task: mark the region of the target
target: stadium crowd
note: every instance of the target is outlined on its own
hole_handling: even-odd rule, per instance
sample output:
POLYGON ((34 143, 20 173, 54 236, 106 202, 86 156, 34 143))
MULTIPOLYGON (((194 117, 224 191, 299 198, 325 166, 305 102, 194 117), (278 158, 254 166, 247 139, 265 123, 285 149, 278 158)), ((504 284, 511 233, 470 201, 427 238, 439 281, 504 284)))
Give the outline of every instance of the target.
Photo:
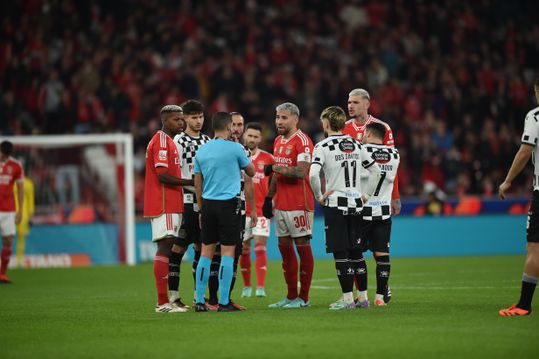
MULTIPOLYGON (((525 113, 533 107, 533 83, 539 61, 539 22, 528 14, 538 13, 539 3, 532 1, 434 1, 392 0, 384 3, 370 0, 304 1, 236 1, 30 0, 22 2, 1 2, 0 53, 0 135, 51 133, 95 133, 131 131, 135 137, 138 172, 143 174, 145 146, 160 125, 157 109, 168 103, 178 104, 189 98, 197 98, 206 104, 208 116, 217 111, 241 111, 247 120, 266 123, 266 149, 270 149, 274 136, 275 105, 285 101, 296 102, 300 106, 303 128, 316 142, 321 139, 319 116, 321 110, 330 105, 345 106, 350 89, 365 87, 371 94, 371 113, 391 125, 402 156, 399 175, 401 195, 421 195, 425 182, 431 182, 450 195, 475 194, 493 195, 519 144, 525 113)), ((524 175, 513 190, 520 195, 529 193, 531 175, 524 175)))

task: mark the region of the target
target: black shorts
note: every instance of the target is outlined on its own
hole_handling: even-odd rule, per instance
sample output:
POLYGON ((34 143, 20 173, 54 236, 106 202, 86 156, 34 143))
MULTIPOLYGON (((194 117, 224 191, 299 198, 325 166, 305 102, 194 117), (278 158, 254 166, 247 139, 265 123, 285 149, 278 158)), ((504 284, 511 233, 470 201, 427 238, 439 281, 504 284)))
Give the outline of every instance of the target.
POLYGON ((180 231, 179 238, 175 239, 175 243, 183 247, 186 247, 193 243, 201 244, 201 230, 199 224, 199 213, 194 211, 193 204, 184 204, 183 222, 181 226, 180 231))
POLYGON ((235 198, 228 200, 209 200, 203 199, 202 214, 202 225, 201 236, 203 244, 214 244, 219 243, 222 245, 237 245, 240 237, 240 201, 235 198))
POLYGON ((392 220, 390 218, 385 220, 372 220, 374 221, 361 220, 361 248, 363 252, 370 250, 373 252, 385 252, 389 253, 389 247, 390 241, 392 220))
POLYGON ((539 242, 539 191, 533 191, 533 197, 530 208, 528 214, 527 224, 526 235, 527 242, 535 242, 535 243, 539 242))
POLYGON ((325 221, 325 235, 326 253, 333 253, 360 249, 360 234, 361 216, 348 215, 344 215, 342 211, 338 209, 324 206, 322 207, 325 221))

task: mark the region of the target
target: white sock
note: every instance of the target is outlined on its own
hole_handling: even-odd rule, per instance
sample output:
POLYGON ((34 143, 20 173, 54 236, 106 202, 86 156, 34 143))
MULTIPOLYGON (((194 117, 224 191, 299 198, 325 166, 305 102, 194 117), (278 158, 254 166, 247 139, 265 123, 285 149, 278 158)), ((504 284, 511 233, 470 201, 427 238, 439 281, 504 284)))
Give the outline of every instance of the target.
POLYGON ((169 291, 169 302, 171 302, 171 303, 175 301, 175 300, 179 298, 179 292, 177 291, 169 291))
POLYGON ((382 294, 376 294, 375 297, 375 301, 378 300, 382 300, 383 302, 384 298, 384 295, 382 294))
POLYGON ((367 296, 367 291, 357 291, 357 296, 359 300, 360 301, 364 301, 368 299, 367 296))
POLYGON ((353 292, 346 292, 348 293, 343 293, 343 300, 348 304, 354 302, 353 292))

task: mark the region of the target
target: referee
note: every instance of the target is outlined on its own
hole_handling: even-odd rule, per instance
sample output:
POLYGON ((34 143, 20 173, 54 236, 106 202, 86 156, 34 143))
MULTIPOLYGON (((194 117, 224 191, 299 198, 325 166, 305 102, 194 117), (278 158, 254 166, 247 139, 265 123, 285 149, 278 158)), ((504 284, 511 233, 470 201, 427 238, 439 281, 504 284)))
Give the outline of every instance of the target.
POLYGON ((238 196, 240 189, 241 169, 250 177, 254 177, 255 171, 254 165, 248 159, 243 148, 240 144, 229 140, 231 136, 231 114, 224 112, 216 112, 212 118, 212 127, 214 131, 214 139, 208 142, 199 149, 196 155, 194 168, 195 190, 200 209, 202 246, 201 256, 196 271, 196 300, 195 311, 200 312, 208 310, 205 304, 204 295, 210 274, 210 268, 217 242, 221 245, 221 261, 219 271, 219 281, 220 295, 218 311, 238 311, 239 309, 232 305, 229 300, 230 287, 232 280, 235 249, 240 233, 240 220, 241 202, 238 196))

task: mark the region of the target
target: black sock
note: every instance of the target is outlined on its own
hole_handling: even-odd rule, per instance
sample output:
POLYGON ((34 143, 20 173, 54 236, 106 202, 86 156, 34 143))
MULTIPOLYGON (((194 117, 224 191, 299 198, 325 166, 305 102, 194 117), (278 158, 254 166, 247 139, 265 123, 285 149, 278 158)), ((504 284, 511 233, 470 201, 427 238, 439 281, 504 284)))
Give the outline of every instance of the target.
POLYGON ((168 283, 168 287, 170 291, 178 291, 180 279, 180 264, 183 257, 183 253, 177 253, 172 251, 169 257, 169 266, 168 283))
POLYGON ((233 267, 233 275, 230 290, 229 299, 229 301, 236 281, 238 264, 239 262, 239 256, 236 254, 234 258, 233 267))
POLYGON ((528 275, 528 274, 524 273, 522 282, 521 295, 520 299, 516 307, 526 310, 531 310, 531 305, 535 288, 537 284, 538 277, 528 275))
POLYGON ((390 273, 390 259, 389 255, 383 255, 381 256, 377 256, 376 259, 377 266, 376 267, 376 271, 377 289, 376 293, 381 295, 385 295, 390 273))
POLYGON ((196 289, 196 271, 198 263, 199 260, 201 255, 201 251, 199 250, 194 250, 194 256, 192 264, 192 273, 195 286, 196 289))
POLYGON ((219 279, 218 274, 219 276, 219 271, 221 259, 221 256, 217 255, 214 255, 210 268, 210 275, 208 284, 209 292, 209 303, 215 306, 218 302, 219 279))
POLYGON ((334 254, 335 264, 337 276, 341 286, 342 292, 345 293, 353 292, 354 276, 355 272, 352 267, 352 263, 348 258, 348 254, 345 252, 336 252, 334 254))
POLYGON ((349 256, 352 268, 355 272, 355 279, 358 291, 367 291, 367 267, 365 259, 361 251, 351 251, 349 256))

